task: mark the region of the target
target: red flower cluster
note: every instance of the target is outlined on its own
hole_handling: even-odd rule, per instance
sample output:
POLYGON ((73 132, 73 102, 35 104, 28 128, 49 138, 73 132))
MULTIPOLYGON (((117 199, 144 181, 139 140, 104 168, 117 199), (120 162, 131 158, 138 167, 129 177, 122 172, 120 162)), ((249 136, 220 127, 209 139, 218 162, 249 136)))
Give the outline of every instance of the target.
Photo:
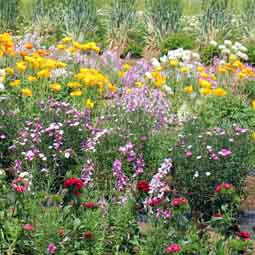
POLYGON ((13 180, 11 185, 13 189, 19 193, 24 193, 27 189, 29 185, 28 181, 27 181, 22 178, 19 177, 13 180))
POLYGON ((148 204, 151 206, 157 206, 161 204, 163 200, 162 198, 154 198, 150 200, 149 200, 148 204))
POLYGON ((81 204, 83 207, 90 208, 96 208, 97 206, 97 204, 93 202, 85 202, 81 204))
POLYGON ((168 254, 176 253, 181 251, 181 246, 177 244, 173 244, 167 247, 165 252, 168 254))
POLYGON ((73 193, 77 196, 81 195, 80 194, 80 191, 82 188, 84 184, 83 184, 82 180, 78 178, 72 177, 73 178, 69 178, 64 181, 64 188, 70 189, 71 190, 75 192, 73 193))
POLYGON ((223 218, 223 215, 220 213, 216 213, 212 215, 213 218, 217 218, 218 219, 223 218))
POLYGON ((143 192, 148 193, 150 189, 149 183, 147 181, 143 180, 140 181, 139 180, 136 186, 137 189, 143 192))
POLYGON ((188 205, 188 200, 186 198, 182 197, 178 198, 173 199, 172 204, 174 207, 179 207, 181 205, 188 205))
POLYGON ((216 192, 218 193, 222 191, 223 190, 229 190, 234 188, 234 186, 232 184, 228 183, 221 183, 223 184, 218 184, 215 189, 216 192))
POLYGON ((237 235, 244 240, 251 240, 251 234, 248 232, 242 231, 244 232, 238 232, 237 235))

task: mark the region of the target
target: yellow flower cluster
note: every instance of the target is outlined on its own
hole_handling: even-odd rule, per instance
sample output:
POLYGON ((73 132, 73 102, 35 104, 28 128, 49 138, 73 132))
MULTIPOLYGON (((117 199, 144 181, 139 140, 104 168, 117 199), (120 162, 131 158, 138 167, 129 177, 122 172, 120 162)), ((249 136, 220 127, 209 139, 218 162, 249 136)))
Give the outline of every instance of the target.
POLYGON ((156 70, 157 71, 154 71, 151 73, 155 86, 159 88, 166 84, 166 77, 161 74, 160 71, 156 70))
POLYGON ((3 55, 8 55, 13 56, 14 54, 14 45, 13 40, 10 34, 8 33, 2 33, 4 34, 0 34, 0 57, 5 56, 3 55))

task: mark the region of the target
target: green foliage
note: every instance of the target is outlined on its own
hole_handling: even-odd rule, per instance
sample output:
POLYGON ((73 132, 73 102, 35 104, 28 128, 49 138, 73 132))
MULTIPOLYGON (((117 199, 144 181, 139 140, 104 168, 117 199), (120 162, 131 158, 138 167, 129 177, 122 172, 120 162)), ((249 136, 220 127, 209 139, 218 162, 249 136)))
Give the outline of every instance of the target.
POLYGON ((248 50, 247 55, 248 53, 248 63, 252 64, 250 65, 255 65, 255 47, 253 42, 251 43, 250 43, 246 46, 248 50))
POLYGON ((196 48, 196 38, 192 35, 190 35, 186 33, 181 33, 175 33, 168 36, 161 42, 160 49, 162 54, 167 54, 169 50, 172 50, 180 48, 187 49, 192 49, 196 48))
POLYGON ((243 3, 242 23, 242 27, 244 30, 245 34, 249 37, 254 38, 255 34, 255 0, 244 0, 243 3))
POLYGON ((243 86, 243 91, 247 96, 250 100, 254 100, 255 98, 255 82, 252 80, 245 82, 243 86))
POLYGON ((206 46, 202 47, 200 55, 202 62, 203 63, 207 65, 212 64, 214 58, 219 56, 220 55, 220 51, 216 45, 216 47, 214 46, 206 46))
POLYGON ((15 29, 17 24, 16 22, 19 14, 19 9, 20 1, 18 0, 7 0, 9 1, 4 0, 0 0, 0 31, 5 32, 6 30, 15 29))
MULTIPOLYGON (((152 0, 146 0, 145 3, 145 12, 149 30, 151 29, 155 31, 154 32, 158 38, 156 39, 164 37, 173 32, 177 32, 180 30, 181 26, 181 19, 183 11, 183 9, 181 1, 177 0, 160 0, 156 1, 152 0)), ((149 35, 152 31, 149 31, 149 35)))

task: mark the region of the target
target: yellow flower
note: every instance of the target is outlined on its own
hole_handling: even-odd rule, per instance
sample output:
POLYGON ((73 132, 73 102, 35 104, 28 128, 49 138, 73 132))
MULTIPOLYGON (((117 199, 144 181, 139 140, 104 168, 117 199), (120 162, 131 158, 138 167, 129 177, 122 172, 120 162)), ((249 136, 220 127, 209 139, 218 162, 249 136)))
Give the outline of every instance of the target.
POLYGON ((255 100, 253 100, 252 103, 252 108, 255 109, 255 100))
POLYGON ((200 77, 204 78, 208 78, 209 75, 205 72, 201 72, 200 75, 200 77))
POLYGON ((66 37, 62 39, 63 44, 64 43, 67 43, 72 42, 72 38, 70 37, 66 37))
POLYGON ((132 89, 131 88, 127 88, 126 91, 127 95, 128 94, 132 93, 132 89))
POLYGON ((212 85, 209 81, 203 79, 199 79, 198 84, 199 82, 199 85, 203 88, 210 89, 212 85))
POLYGON ((199 66, 198 68, 197 66, 197 71, 200 72, 204 72, 205 71, 205 67, 201 66, 199 66))
POLYGON ((0 52, 0 57, 3 57, 4 53, 1 49, 0 52))
POLYGON ((57 44, 57 49, 62 50, 64 50, 67 46, 63 44, 59 44, 58 46, 57 44))
POLYGON ((190 94, 193 92, 193 88, 191 84, 190 86, 186 86, 184 89, 184 92, 190 94))
POLYGON ((190 69, 189 68, 184 66, 185 67, 181 67, 180 70, 181 73, 188 73, 190 69))
POLYGON ((172 67, 177 67, 179 63, 180 62, 176 59, 172 59, 169 61, 169 65, 172 67))
POLYGON ((21 93, 25 96, 30 97, 32 96, 32 90, 28 88, 23 88, 25 89, 21 89, 21 93))
POLYGON ((135 86, 138 86, 136 87, 140 88, 144 87, 144 84, 143 83, 138 81, 139 82, 135 82, 135 86))
POLYGON ((37 73, 37 77, 40 78, 49 78, 50 74, 50 73, 49 69, 44 69, 42 70, 37 73))
POLYGON ((252 138, 255 142, 255 130, 252 134, 252 138))
POLYGON ((81 96, 82 95, 82 91, 80 90, 75 90, 71 92, 70 95, 70 96, 75 97, 81 96))
POLYGON ((113 93, 117 92, 116 91, 116 87, 111 83, 108 84, 108 89, 113 93))
POLYGON ((21 61, 23 62, 18 62, 16 63, 16 67, 18 71, 23 72, 26 70, 27 66, 26 62, 25 62, 21 61))
POLYGON ((234 62, 237 60, 237 56, 232 54, 229 56, 229 61, 233 63, 234 62))
POLYGON ((37 78, 34 76, 28 76, 27 79, 27 81, 32 82, 37 81, 37 78))
POLYGON ((226 73, 227 71, 224 67, 218 66, 218 72, 221 73, 226 73))
POLYGON ((7 75, 13 75, 14 74, 14 70, 11 68, 7 67, 6 69, 5 67, 5 71, 7 75))
POLYGON ((207 96, 211 94, 212 92, 212 90, 208 88, 201 88, 200 90, 200 94, 204 96, 207 96))
POLYGON ((52 91, 55 92, 59 92, 61 89, 61 85, 58 83, 54 83, 49 86, 52 91))
POLYGON ((125 76, 125 72, 121 71, 119 71, 118 74, 119 77, 122 78, 125 76))
POLYGON ((122 66, 125 71, 127 71, 131 69, 132 67, 132 66, 128 64, 125 64, 122 66))
POLYGON ((21 80, 17 80, 10 82, 10 84, 11 87, 16 87, 20 85, 21 84, 21 80))
POLYGON ((217 96, 226 96, 227 94, 227 93, 224 89, 220 88, 217 88, 213 90, 213 94, 217 96))
POLYGON ((68 82, 67 85, 67 87, 72 88, 80 88, 81 86, 82 85, 78 82, 68 82))
POLYGON ((86 108, 91 109, 95 108, 94 107, 94 103, 91 99, 87 99, 85 104, 86 108))

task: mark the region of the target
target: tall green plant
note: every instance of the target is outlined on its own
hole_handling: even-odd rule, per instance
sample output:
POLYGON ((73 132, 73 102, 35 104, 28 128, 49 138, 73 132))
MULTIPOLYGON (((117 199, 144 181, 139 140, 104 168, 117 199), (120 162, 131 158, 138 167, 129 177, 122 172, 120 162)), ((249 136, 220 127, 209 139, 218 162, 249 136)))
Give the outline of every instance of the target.
POLYGON ((112 0, 110 6, 110 7, 107 11, 106 15, 106 19, 108 39, 111 47, 117 46, 121 47, 125 46, 128 40, 128 36, 131 31, 134 30, 137 19, 136 8, 136 0, 112 0))
POLYGON ((67 0, 66 2, 66 6, 64 14, 64 29, 66 33, 81 41, 82 40, 84 39, 86 35, 92 36, 97 30, 97 26, 98 20, 97 11, 96 7, 95 0, 67 0))
POLYGON ((243 27, 246 35, 251 38, 254 39, 255 35, 255 0, 245 0, 243 4, 243 11, 242 15, 243 27))
POLYGON ((0 0, 0 30, 5 31, 10 29, 14 29, 16 25, 17 18, 19 13, 19 7, 20 1, 18 0, 0 0))
POLYGON ((200 18, 201 24, 201 31, 202 37, 210 39, 214 39, 219 36, 225 38, 230 31, 231 33, 231 25, 232 15, 228 12, 228 8, 231 1, 229 0, 203 0, 202 3, 202 14, 200 18))
POLYGON ((145 0, 145 15, 148 26, 148 33, 153 42, 156 39, 157 43, 158 42, 172 32, 176 32, 180 31, 181 25, 181 19, 183 12, 183 8, 182 4, 180 0, 145 0))

